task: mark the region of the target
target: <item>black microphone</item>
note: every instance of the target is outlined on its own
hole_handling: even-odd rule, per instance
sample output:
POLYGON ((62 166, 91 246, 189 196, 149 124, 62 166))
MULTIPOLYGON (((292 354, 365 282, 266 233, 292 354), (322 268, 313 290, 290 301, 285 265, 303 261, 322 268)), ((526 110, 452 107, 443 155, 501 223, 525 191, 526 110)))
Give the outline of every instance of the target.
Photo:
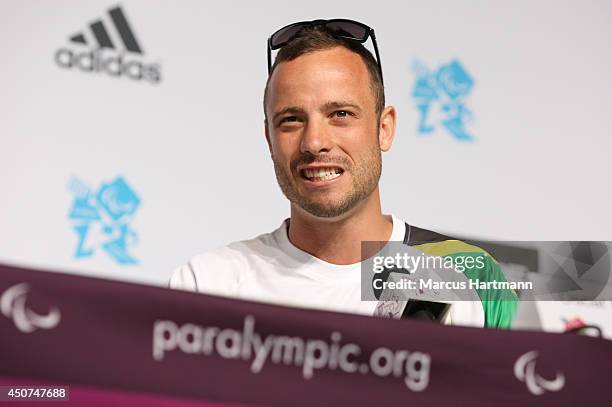
POLYGON ((373 314, 375 316, 397 319, 411 319, 441 323, 445 323, 448 315, 453 304, 449 303, 428 301, 419 300, 415 298, 411 298, 406 300, 395 299, 378 301, 373 314))
MULTIPOLYGON (((416 291, 407 292, 403 290, 395 290, 383 289, 378 296, 379 300, 374 311, 374 316, 398 319, 411 319, 441 323, 445 323, 447 316, 449 316, 452 303, 433 301, 430 295, 416 291)), ((387 281, 391 280, 398 281, 398 276, 391 274, 387 276, 387 281)))
POLYGON ((414 299, 409 299, 401 315, 400 319, 414 319, 442 323, 450 310, 451 304, 438 302, 416 300, 414 299))

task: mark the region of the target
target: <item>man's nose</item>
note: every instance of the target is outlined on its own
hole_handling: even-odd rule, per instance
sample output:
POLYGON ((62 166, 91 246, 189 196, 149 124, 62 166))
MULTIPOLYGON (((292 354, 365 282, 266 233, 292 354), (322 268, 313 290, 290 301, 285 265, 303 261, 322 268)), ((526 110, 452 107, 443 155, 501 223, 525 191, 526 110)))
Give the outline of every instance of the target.
POLYGON ((330 136, 324 126, 313 121, 309 121, 303 131, 300 149, 303 153, 307 152, 313 155, 317 155, 323 152, 329 152, 332 148, 332 141, 330 136))

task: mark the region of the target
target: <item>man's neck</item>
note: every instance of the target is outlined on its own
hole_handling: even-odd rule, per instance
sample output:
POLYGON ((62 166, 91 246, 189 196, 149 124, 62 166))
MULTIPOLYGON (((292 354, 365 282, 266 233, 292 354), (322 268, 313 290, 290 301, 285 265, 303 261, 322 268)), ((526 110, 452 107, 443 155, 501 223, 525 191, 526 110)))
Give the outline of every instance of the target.
POLYGON ((381 214, 380 200, 377 188, 364 202, 352 209, 350 213, 337 218, 318 218, 291 204, 291 217, 288 236, 293 245, 314 256, 329 263, 342 265, 358 263, 363 260, 361 250, 361 241, 388 241, 392 235, 393 225, 391 217, 381 214))

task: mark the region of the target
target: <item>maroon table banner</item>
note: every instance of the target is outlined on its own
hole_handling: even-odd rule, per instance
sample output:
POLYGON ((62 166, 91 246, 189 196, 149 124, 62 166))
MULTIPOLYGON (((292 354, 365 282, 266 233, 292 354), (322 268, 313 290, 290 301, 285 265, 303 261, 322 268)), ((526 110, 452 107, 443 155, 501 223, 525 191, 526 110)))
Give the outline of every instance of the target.
MULTIPOLYGON (((100 398, 132 405, 192 405, 197 401, 218 405, 302 406, 443 405, 548 406, 585 406, 610 405, 612 398, 612 341, 575 335, 442 326, 421 321, 395 320, 270 305, 74 275, 0 266, 0 387, 20 397, 24 387, 69 386, 68 398, 82 405, 100 398)), ((45 401, 65 405, 66 401, 45 401)))

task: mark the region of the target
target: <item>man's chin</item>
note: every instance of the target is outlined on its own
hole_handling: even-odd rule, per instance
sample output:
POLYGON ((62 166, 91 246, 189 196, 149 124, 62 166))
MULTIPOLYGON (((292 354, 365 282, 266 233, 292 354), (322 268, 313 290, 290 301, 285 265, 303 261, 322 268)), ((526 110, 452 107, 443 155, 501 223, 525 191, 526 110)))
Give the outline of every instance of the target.
POLYGON ((346 203, 330 203, 314 202, 311 201, 307 202, 300 202, 298 205, 302 210, 315 217, 328 219, 341 217, 349 213, 355 205, 349 205, 345 202, 346 203))

